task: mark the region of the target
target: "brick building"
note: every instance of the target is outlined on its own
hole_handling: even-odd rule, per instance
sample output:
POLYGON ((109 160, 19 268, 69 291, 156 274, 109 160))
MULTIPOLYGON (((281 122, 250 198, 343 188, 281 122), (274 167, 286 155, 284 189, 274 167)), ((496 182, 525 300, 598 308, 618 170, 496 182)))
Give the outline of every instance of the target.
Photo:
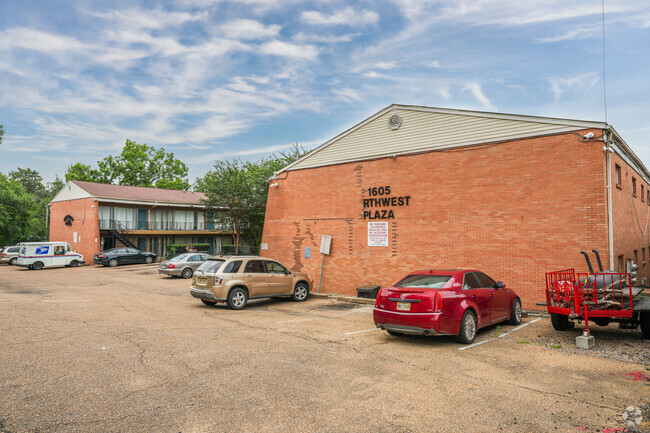
POLYGON ((411 270, 443 268, 476 268, 520 291, 525 309, 536 309, 535 303, 544 300, 545 272, 573 267, 578 271, 588 271, 579 250, 599 249, 605 268, 623 270, 630 259, 639 264, 639 283, 645 283, 650 277, 649 190, 650 173, 614 129, 607 123, 399 105, 391 105, 313 150, 309 154, 278 172, 269 189, 262 253, 287 264, 292 270, 308 272, 317 283, 321 275, 321 235, 331 235, 331 254, 325 258, 321 292, 356 294, 356 287, 375 284, 389 287, 411 270))
POLYGON ((133 245, 140 249, 156 253, 160 257, 165 257, 168 244, 180 244, 209 243, 215 252, 220 251, 222 243, 227 244, 233 243, 230 233, 222 228, 205 209, 201 201, 206 196, 199 192, 183 191, 105 184, 77 181, 69 181, 50 203, 50 241, 66 241, 78 252, 84 255, 85 262, 91 262, 94 254, 115 247, 133 245))

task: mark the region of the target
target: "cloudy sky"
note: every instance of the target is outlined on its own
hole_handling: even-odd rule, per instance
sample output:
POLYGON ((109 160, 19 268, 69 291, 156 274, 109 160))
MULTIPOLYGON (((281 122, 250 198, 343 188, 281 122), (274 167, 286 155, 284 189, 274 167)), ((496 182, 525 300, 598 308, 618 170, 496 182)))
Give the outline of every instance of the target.
POLYGON ((64 174, 68 165, 77 162, 92 164, 110 154, 118 154, 126 139, 172 151, 190 167, 190 181, 204 174, 216 159, 260 159, 297 142, 309 150, 392 103, 446 107, 610 122, 650 168, 650 26, 650 3, 646 0, 605 0, 605 75, 603 71, 602 3, 595 0, 382 0, 365 1, 237 0, 76 0, 0 0, 0 124, 4 125, 5 139, 1 147, 0 172, 6 173, 18 167, 37 169, 47 181, 64 174), (603 82, 606 86, 607 114, 605 118, 603 82))

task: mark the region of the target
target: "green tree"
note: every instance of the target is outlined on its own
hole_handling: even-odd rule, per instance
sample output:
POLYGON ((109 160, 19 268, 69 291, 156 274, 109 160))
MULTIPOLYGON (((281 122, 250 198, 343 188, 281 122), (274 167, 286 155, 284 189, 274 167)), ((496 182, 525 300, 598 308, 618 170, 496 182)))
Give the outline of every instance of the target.
POLYGON ((236 247, 237 253, 239 252, 240 239, 244 229, 249 211, 249 199, 251 191, 247 178, 247 173, 245 165, 241 161, 237 160, 232 162, 228 161, 216 161, 214 169, 208 172, 203 179, 196 182, 207 197, 204 201, 206 208, 212 212, 217 223, 225 224, 232 232, 233 243, 236 247))
POLYGON ((9 178, 13 180, 17 181, 22 184, 26 191, 31 194, 41 196, 45 191, 43 180, 41 176, 37 171, 27 168, 28 169, 23 169, 19 167, 16 171, 9 172, 9 178))
POLYGON ((289 152, 281 152, 270 157, 257 162, 242 162, 238 160, 232 162, 216 161, 214 168, 203 177, 196 180, 195 189, 206 194, 205 207, 215 215, 215 219, 229 227, 233 234, 233 242, 237 248, 240 244, 241 236, 244 235, 250 244, 256 247, 261 243, 269 182, 276 172, 303 156, 306 152, 296 144, 289 152))
POLYGON ((11 179, 0 173, 0 245, 11 245, 21 241, 29 240, 26 236, 29 232, 29 228, 32 221, 33 213, 35 209, 35 203, 32 195, 29 194, 19 182, 11 179))
POLYGON ((2 124, 0 124, 0 144, 2 143, 4 134, 4 129, 2 124))
POLYGON ((97 169, 93 169, 91 166, 80 163, 70 165, 66 173, 66 181, 73 180, 91 181, 102 183, 116 183, 123 185, 150 187, 181 190, 190 188, 187 176, 188 167, 171 152, 166 152, 164 148, 156 149, 145 144, 139 144, 127 139, 121 154, 115 157, 111 155, 97 162, 97 169))

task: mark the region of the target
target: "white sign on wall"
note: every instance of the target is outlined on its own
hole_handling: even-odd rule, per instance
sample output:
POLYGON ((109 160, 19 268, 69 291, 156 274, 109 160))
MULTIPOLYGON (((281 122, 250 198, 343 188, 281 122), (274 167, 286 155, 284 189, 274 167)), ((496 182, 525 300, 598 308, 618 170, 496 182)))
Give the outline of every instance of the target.
POLYGON ((388 240, 388 222, 368 222, 368 247, 386 247, 389 245, 388 240))
POLYGON ((330 254, 331 240, 331 236, 327 235, 322 235, 320 248, 320 252, 323 254, 328 255, 330 254))

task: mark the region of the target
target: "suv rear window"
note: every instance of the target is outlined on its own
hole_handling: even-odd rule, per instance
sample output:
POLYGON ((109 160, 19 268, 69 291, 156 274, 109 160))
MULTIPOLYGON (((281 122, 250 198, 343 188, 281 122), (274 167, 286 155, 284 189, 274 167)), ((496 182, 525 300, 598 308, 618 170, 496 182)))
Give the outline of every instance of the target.
POLYGON ((448 281, 453 277, 449 275, 409 275, 396 284, 395 287, 412 288, 443 288, 448 281))
POLYGON ((205 273, 216 273, 219 268, 225 263, 225 260, 209 260, 205 262, 197 269, 197 271, 201 271, 205 273))
POLYGON ((15 253, 19 252, 19 247, 11 247, 13 248, 8 248, 7 251, 9 253, 15 253))
POLYGON ((237 273, 239 270, 241 266, 242 262, 241 260, 231 261, 228 265, 227 264, 223 272, 224 273, 237 273))

